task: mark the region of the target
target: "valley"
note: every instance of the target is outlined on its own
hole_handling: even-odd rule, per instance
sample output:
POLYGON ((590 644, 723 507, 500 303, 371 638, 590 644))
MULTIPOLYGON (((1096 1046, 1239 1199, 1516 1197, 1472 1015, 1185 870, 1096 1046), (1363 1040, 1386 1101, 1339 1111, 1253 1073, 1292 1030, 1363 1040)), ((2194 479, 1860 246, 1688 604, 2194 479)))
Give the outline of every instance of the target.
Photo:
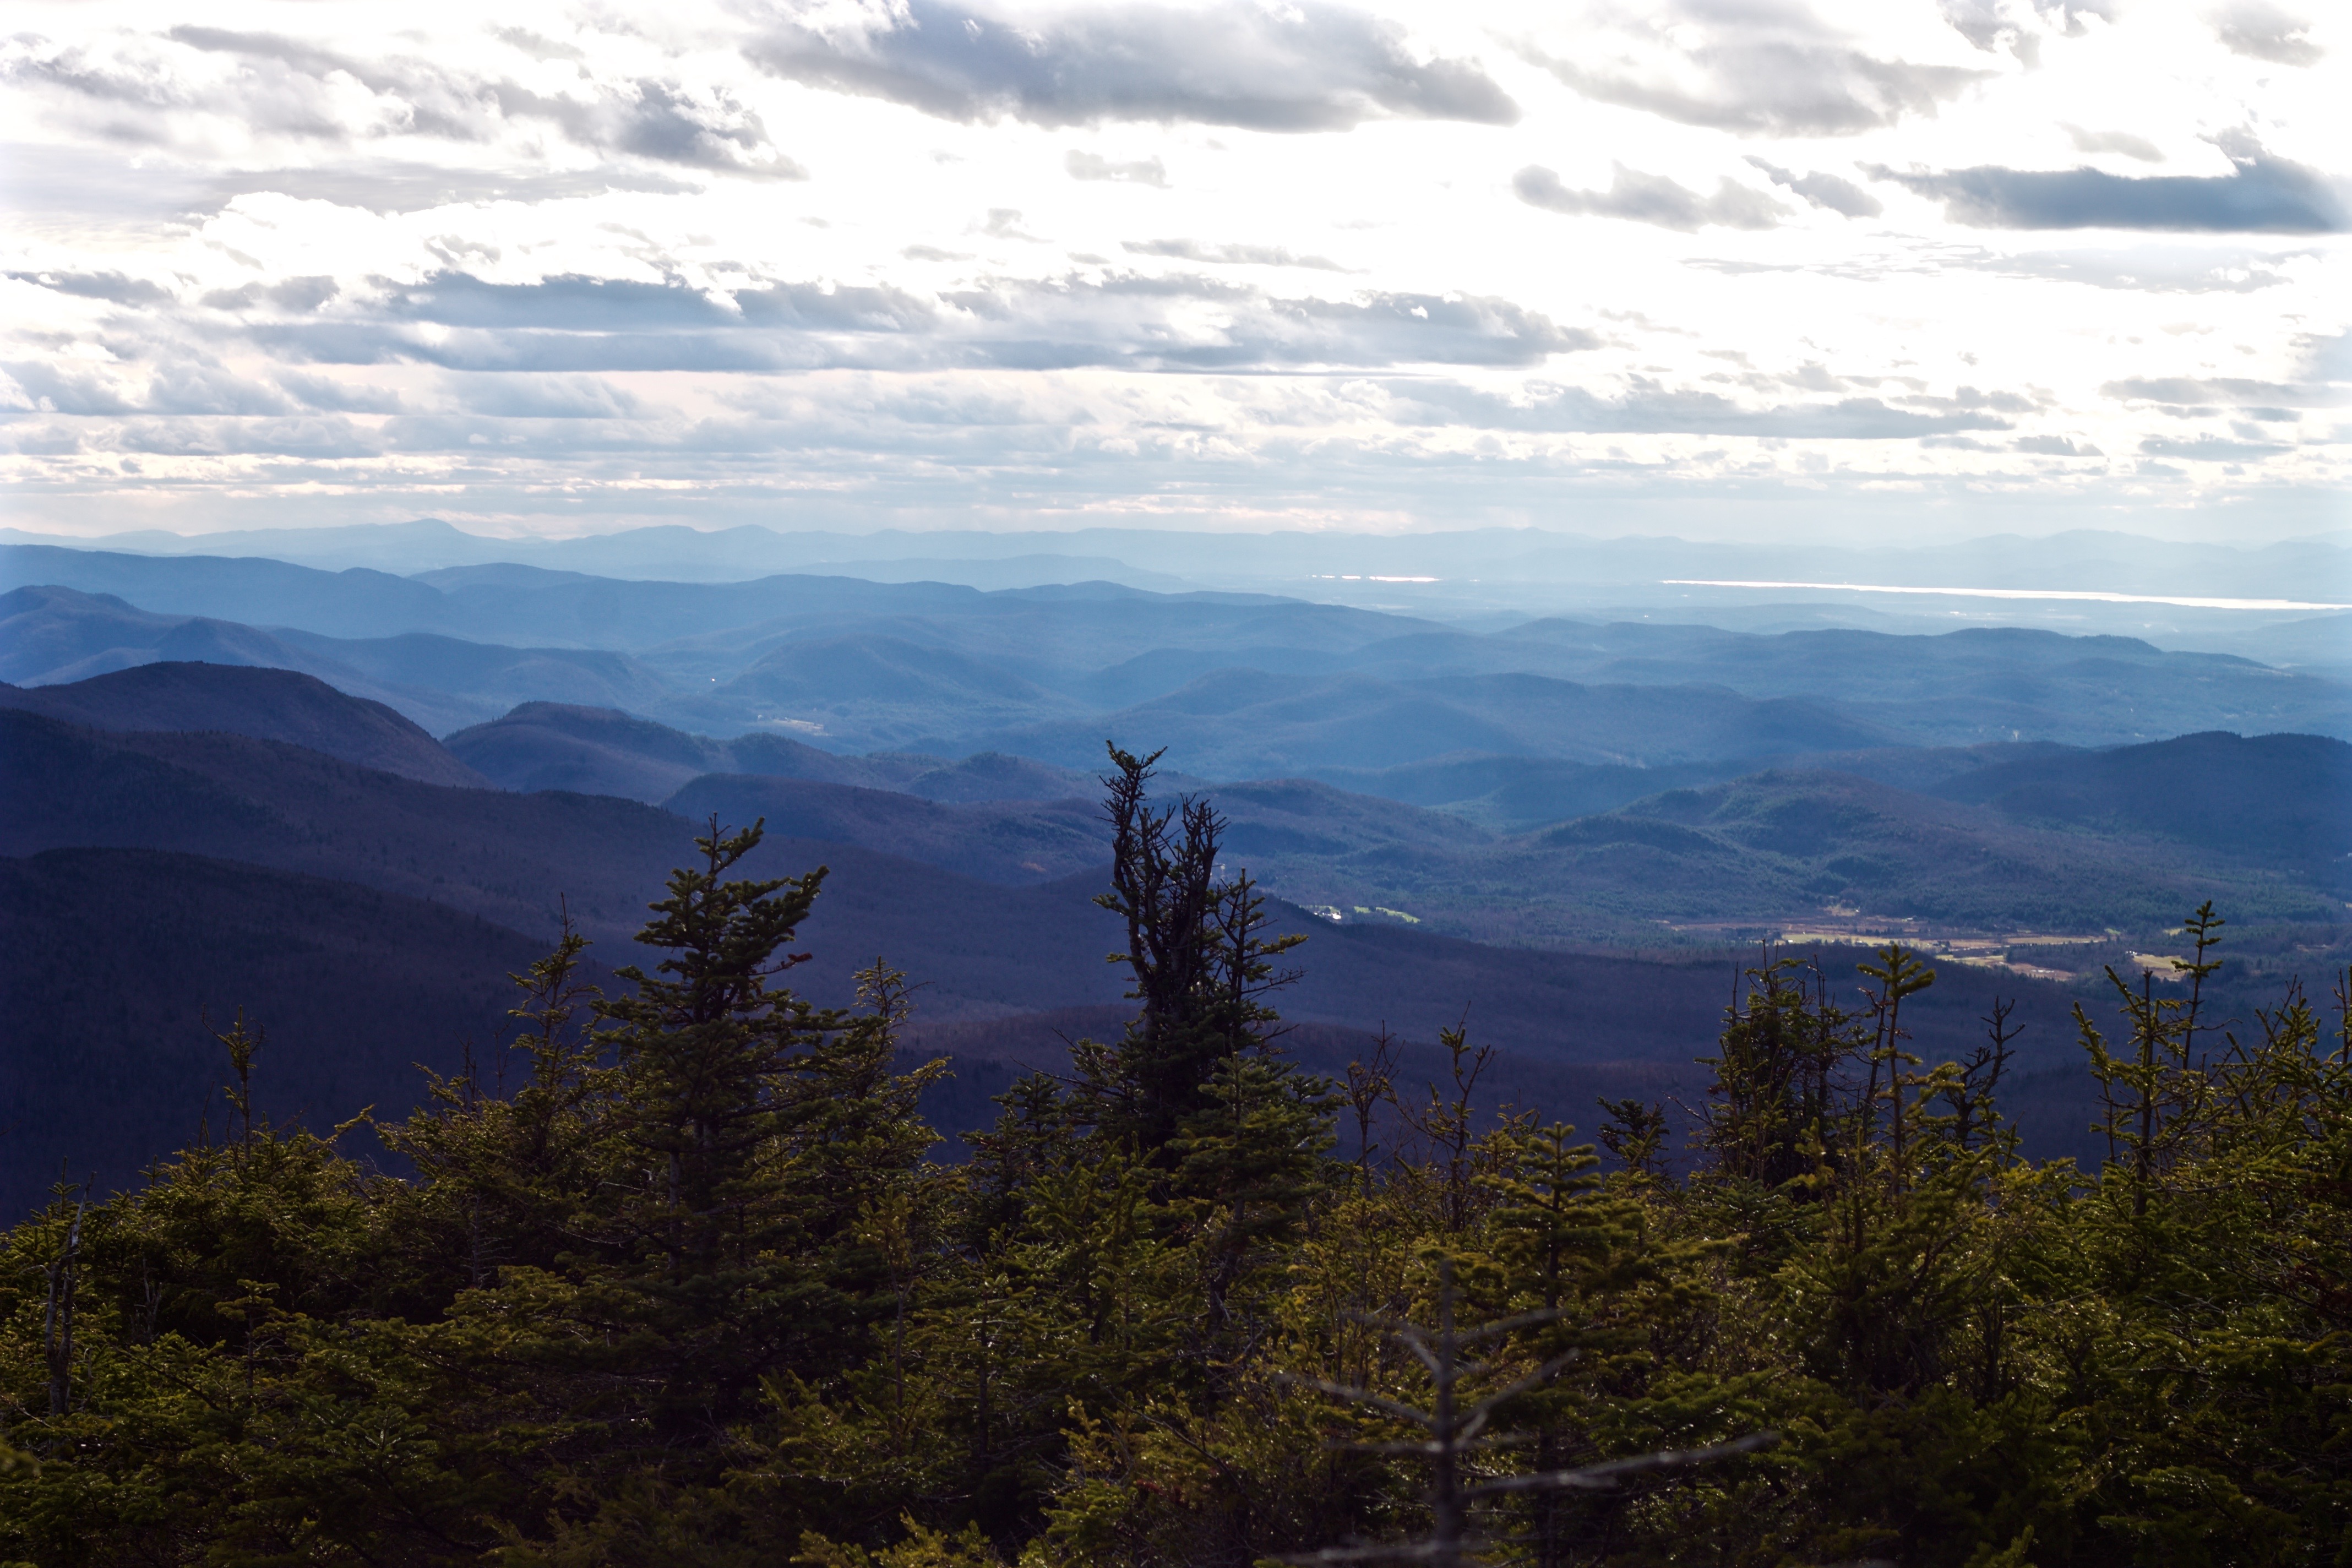
POLYGON ((144 558, 9 547, 0 568, 52 576, 0 594, 0 850, 12 870, 6 1005, 26 1028, 86 1044, 21 1092, 116 1106, 78 1133, 20 1126, 0 1177, 21 1204, 61 1155, 124 1175, 205 1114, 214 1025, 267 995, 278 1051, 269 1103, 288 1116, 413 1101, 418 1063, 446 1074, 497 1050, 504 980, 572 920, 602 973, 625 963, 644 910, 700 824, 766 823, 758 875, 828 868, 795 980, 818 1003, 849 1002, 854 971, 883 956, 919 984, 910 1048, 948 1053, 959 1077, 926 1101, 950 1133, 984 1123, 1011 1072, 1061 1062, 1069 1039, 1118 1028, 1117 923, 1095 905, 1112 848, 1100 806, 1104 742, 1161 749, 1161 787, 1214 805, 1225 871, 1247 870, 1276 900, 1276 929, 1309 938, 1284 1007, 1302 1065, 1336 1074, 1386 1029, 1422 1072, 1440 1030, 1460 1021, 1501 1053, 1486 1101, 1575 1116, 1599 1094, 1687 1100, 1737 972, 1767 952, 1814 961, 1844 995, 1870 946, 1899 939, 1939 968, 1915 1024, 1920 1049, 1962 1054, 1999 995, 2025 1021, 2020 1121, 2044 1152, 2084 1148, 2071 1007, 2103 1001, 2104 969, 2162 958, 2184 912, 2210 897, 2231 916, 2243 990, 2352 957, 2352 687, 2242 659, 2032 630, 1916 635, 1534 621, 1478 632, 1340 605, 1114 586, 1003 591, 819 578, 663 584, 494 565, 399 577, 240 560, 144 558), (131 964, 96 987, 60 989, 59 945, 114 943, 131 964), (402 1010, 367 999, 386 984, 432 1003, 402 1010))

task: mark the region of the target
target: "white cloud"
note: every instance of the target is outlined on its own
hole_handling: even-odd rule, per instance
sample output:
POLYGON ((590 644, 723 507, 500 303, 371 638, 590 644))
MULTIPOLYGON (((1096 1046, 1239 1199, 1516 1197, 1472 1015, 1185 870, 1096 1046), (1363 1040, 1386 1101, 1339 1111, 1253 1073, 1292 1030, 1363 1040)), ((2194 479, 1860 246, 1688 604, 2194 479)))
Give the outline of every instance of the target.
POLYGON ((1066 154, 1065 168, 1073 179, 1139 184, 1163 188, 1167 183, 1166 171, 1160 159, 1153 157, 1125 162, 1117 162, 1088 151, 1074 149, 1066 154))
POLYGON ((1677 0, 1664 5, 1597 5, 1577 9, 1524 46, 1528 56, 1581 93, 1696 126, 1772 136, 1848 135, 1895 124, 1907 117, 1927 115, 1994 74, 1979 65, 1916 60, 1880 48, 1801 4, 1677 0))
POLYGON ((2227 48, 2252 58, 2295 67, 2308 67, 2318 63, 2326 52, 2311 39, 2312 22, 2263 0, 2242 0, 2221 10, 2214 18, 2215 32, 2227 48))
POLYGON ((1561 213, 1621 218, 1687 232, 1709 226, 1758 231, 1776 226, 1785 209, 1755 190, 1724 178, 1711 196, 1701 196, 1667 177, 1630 169, 1620 163, 1613 167, 1612 184, 1604 191, 1567 188, 1553 171, 1537 165, 1524 169, 1514 178, 1513 188, 1527 204, 1561 213))
POLYGON ((1519 109, 1476 62, 1416 50, 1401 26, 1366 11, 1323 3, 1268 6, 1222 0, 1189 6, 1139 2, 1017 13, 940 0, 895 0, 887 5, 791 7, 748 47, 751 59, 788 80, 887 100, 942 119, 969 121, 1013 118, 1051 127, 1128 121, 1202 123, 1274 132, 1326 132, 1390 116, 1509 124, 1519 109))
POLYGON ((2347 180, 2352 121, 2340 24, 2325 11, 1959 0, 1592 0, 1557 9, 1065 0, 1040 7, 900 0, 581 9, 527 0, 487 19, 332 0, 223 0, 197 20, 157 0, 22 0, 0 51, 0 474, 23 521, 68 524, 430 513, 517 528, 578 526, 580 518, 1088 521, 1137 514, 1256 525, 1542 520, 1738 493, 1874 509, 1892 492, 2096 520, 2228 496, 2256 530, 2273 497, 2341 494, 2347 472, 2347 180))

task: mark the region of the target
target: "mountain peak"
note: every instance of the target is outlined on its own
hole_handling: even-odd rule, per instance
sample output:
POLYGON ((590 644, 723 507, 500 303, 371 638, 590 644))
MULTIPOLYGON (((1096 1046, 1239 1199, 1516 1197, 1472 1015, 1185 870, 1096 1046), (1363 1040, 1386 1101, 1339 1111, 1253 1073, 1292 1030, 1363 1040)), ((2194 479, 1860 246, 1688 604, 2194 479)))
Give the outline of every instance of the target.
POLYGON ((346 762, 427 783, 473 788, 490 787, 488 782, 412 721, 383 704, 348 695, 309 675, 288 669, 196 661, 167 660, 133 666, 68 684, 31 688, 0 686, 0 704, 96 729, 121 731, 221 731, 299 745, 346 762))

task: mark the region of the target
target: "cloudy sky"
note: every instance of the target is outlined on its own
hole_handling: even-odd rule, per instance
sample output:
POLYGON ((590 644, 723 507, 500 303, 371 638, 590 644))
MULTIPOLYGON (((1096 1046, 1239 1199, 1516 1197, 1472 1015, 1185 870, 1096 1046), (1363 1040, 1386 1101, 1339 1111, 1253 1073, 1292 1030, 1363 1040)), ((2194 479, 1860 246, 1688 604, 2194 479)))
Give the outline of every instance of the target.
POLYGON ((2352 445, 2352 7, 2141 0, 1748 0, 1384 8, 1226 0, 1014 8, 934 0, 460 5, 16 3, 1 52, 0 468, 16 526, 79 532, 446 518, 478 531, 567 533, 631 525, 1440 528, 1521 521, 1595 532, 1941 534, 2094 526, 2255 542, 2341 529, 2352 445))

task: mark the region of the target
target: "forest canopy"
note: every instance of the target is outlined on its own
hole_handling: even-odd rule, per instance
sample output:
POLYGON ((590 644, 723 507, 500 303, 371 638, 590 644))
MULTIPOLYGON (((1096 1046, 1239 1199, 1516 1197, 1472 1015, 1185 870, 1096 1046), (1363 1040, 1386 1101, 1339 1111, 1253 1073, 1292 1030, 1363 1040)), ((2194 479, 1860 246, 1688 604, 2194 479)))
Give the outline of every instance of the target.
POLYGON ((1152 759, 1113 750, 1106 786, 1132 1021, 1013 1086, 968 1163, 945 1163, 915 1104, 942 1064, 900 1069, 910 981, 877 959, 853 1009, 819 1009, 792 993, 793 945, 826 875, 749 880, 737 873, 762 831, 710 825, 638 937, 648 956, 600 993, 574 933, 520 977, 505 1058, 429 1082, 423 1110, 374 1129, 399 1168, 352 1153, 358 1122, 320 1132, 255 1114, 268 998, 222 1032, 232 1079, 218 1131, 108 1198, 69 1187, 0 1241, 0 1561, 43 1564, 818 1564, 820 1568, 1168 1567, 1289 1562, 1993 1565, 2352 1563, 2352 1015, 2291 989, 2242 1019, 2205 1005, 2225 930, 2210 905, 2188 921, 2196 952, 2168 975, 2114 973, 2111 1020, 2076 1015, 2109 1156, 2095 1169, 2024 1159, 2001 1108, 2011 1028, 1998 1006, 1967 1060, 1923 1061, 1902 1016, 1934 973, 1900 945, 1879 951, 1853 995, 1801 960, 1762 953, 1727 1013, 1699 1104, 1603 1103, 1594 1132, 1475 1108, 1489 1051, 1451 1030, 1444 1082, 1406 1084, 1385 1049, 1324 1080, 1285 1058, 1277 1001, 1300 962, 1246 872, 1226 870, 1212 808, 1151 797, 1152 759))

